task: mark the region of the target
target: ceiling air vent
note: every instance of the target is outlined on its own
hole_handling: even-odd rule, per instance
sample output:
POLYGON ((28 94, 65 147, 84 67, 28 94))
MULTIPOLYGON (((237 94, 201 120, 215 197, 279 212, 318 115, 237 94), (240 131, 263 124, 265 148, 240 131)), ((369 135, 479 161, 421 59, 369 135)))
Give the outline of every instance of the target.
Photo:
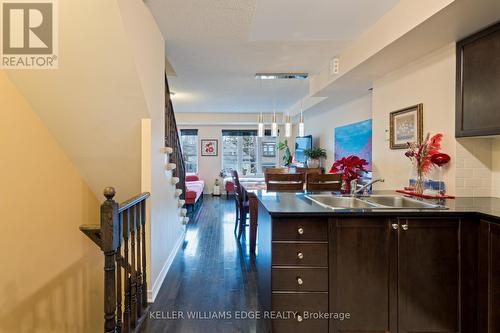
POLYGON ((308 77, 308 73, 256 73, 255 75, 255 79, 267 80, 272 79, 307 79, 308 77))

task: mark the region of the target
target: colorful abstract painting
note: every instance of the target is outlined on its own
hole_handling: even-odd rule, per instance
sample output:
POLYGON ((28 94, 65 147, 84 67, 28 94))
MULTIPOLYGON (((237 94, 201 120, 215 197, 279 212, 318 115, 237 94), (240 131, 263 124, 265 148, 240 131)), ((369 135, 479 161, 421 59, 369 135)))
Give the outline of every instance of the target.
POLYGON ((368 170, 372 171, 372 119, 355 123, 335 128, 335 144, 335 160, 352 155, 355 155, 366 160, 369 164, 367 167, 368 170))

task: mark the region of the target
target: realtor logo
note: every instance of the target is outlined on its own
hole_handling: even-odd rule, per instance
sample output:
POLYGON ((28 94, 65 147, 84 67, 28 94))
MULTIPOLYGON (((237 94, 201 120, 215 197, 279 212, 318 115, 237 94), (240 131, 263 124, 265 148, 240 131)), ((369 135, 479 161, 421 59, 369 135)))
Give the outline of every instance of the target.
POLYGON ((0 68, 7 69, 55 69, 58 65, 58 61, 57 52, 58 48, 56 0, 0 0, 1 34, 1 64, 0 68))

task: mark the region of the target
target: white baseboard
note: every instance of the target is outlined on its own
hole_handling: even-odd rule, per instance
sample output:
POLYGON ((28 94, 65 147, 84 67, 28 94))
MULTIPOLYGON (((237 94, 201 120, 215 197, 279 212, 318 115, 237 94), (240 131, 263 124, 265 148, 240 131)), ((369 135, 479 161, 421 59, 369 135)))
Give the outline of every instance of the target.
POLYGON ((185 237, 185 229, 181 234, 168 258, 165 262, 159 275, 153 284, 152 289, 148 289, 147 293, 148 303, 153 303, 155 300, 161 287, 166 276, 172 264, 174 259, 182 245, 185 237))

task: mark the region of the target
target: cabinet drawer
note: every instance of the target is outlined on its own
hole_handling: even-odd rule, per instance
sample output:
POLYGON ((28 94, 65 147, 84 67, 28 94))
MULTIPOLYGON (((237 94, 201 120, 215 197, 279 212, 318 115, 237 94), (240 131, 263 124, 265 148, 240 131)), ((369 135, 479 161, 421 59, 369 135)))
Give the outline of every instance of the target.
POLYGON ((272 234, 273 240, 298 241, 327 241, 328 237, 328 227, 327 220, 312 220, 305 218, 303 219, 281 219, 273 221, 272 234))
POLYGON ((322 319, 305 319, 309 315, 313 313, 328 313, 328 293, 296 293, 292 294, 284 293, 273 293, 272 298, 272 309, 281 313, 285 313, 289 311, 293 312, 289 319, 277 319, 272 321, 273 333, 288 332, 286 333, 296 332, 319 333, 324 332, 328 332, 328 320, 322 319), (301 315, 302 321, 298 320, 301 315))
POLYGON ((287 243, 273 242, 272 247, 272 265, 307 266, 311 266, 328 267, 328 243, 287 243))
POLYGON ((319 291, 328 292, 328 269, 326 268, 282 268, 272 268, 272 291, 296 291, 300 292, 305 291, 319 291))

